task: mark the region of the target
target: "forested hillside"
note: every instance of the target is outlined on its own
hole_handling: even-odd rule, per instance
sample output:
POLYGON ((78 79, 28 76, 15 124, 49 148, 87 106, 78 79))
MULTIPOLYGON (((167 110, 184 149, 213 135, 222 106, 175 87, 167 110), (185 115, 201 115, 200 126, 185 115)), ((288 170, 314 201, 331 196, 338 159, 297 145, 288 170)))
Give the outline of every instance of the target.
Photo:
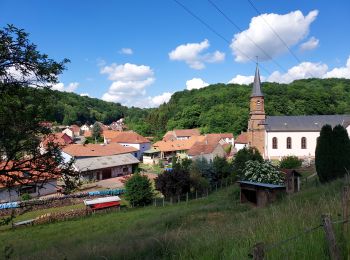
MULTIPOLYGON (((150 135, 160 136, 167 130, 175 128, 189 128, 200 127, 202 132, 230 132, 237 134, 246 129, 249 112, 249 98, 252 86, 231 84, 215 84, 202 89, 189 91, 185 90, 174 94, 169 102, 150 112, 145 121, 138 121, 138 125, 133 125, 133 127, 145 134, 150 135)), ((350 113, 350 80, 342 79, 308 79, 306 80, 299 80, 289 84, 267 83, 263 83, 262 87, 265 98, 265 108, 267 115, 303 115, 326 114, 343 114, 350 113)))
MULTIPOLYGON (((83 97, 73 93, 53 91, 52 111, 48 111, 46 120, 55 121, 60 124, 67 124, 101 121, 106 124, 125 116, 128 127, 144 135, 160 137, 168 130, 176 128, 192 128, 199 127, 203 133, 214 132, 230 132, 237 134, 246 129, 249 112, 249 98, 252 85, 220 84, 215 84, 198 90, 176 92, 168 103, 154 109, 129 108, 116 103, 106 102, 95 98, 83 97)), ((350 114, 350 80, 342 79, 310 79, 295 81, 289 84, 263 83, 262 87, 265 97, 265 107, 267 115, 302 115, 325 114, 350 114)))

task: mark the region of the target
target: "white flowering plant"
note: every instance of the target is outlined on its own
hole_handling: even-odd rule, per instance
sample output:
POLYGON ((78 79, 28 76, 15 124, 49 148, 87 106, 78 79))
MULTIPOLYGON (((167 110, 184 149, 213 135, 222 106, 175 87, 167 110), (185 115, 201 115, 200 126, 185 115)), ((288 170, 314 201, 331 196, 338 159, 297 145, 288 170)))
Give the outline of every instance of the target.
POLYGON ((247 161, 245 165, 244 171, 244 180, 262 183, 277 184, 278 185, 284 184, 284 175, 280 172, 268 161, 261 162, 257 161, 247 161))

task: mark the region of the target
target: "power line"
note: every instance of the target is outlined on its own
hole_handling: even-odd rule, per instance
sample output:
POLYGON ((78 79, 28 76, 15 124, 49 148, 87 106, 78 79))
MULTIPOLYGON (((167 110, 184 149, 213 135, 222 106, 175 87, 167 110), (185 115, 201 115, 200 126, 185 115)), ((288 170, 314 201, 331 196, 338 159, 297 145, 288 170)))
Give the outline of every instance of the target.
MULTIPOLYGON (((182 3, 177 0, 172 0, 175 2, 180 6, 192 16, 200 22, 205 26, 211 31, 227 43, 230 44, 230 41, 225 38, 224 36, 219 33, 212 27, 202 19, 199 17, 184 5, 182 3)), ((256 61, 240 50, 238 48, 238 51, 251 61, 251 62, 256 63, 256 61)), ((265 67, 260 64, 260 66, 263 70, 269 74, 271 74, 265 67)))
MULTIPOLYGON (((272 60, 279 68, 286 72, 288 71, 280 64, 274 59, 262 48, 250 37, 248 36, 250 35, 245 35, 259 50, 263 52, 265 56, 272 60)), ((209 0, 207 0, 214 8, 226 18, 226 20, 230 22, 236 29, 242 33, 243 31, 238 25, 223 12, 213 1, 209 0)))
POLYGON ((287 49, 296 60, 300 63, 301 63, 301 61, 294 53, 289 47, 288 45, 280 36, 266 20, 262 15, 262 14, 256 7, 252 2, 251 0, 247 0, 255 11, 259 14, 264 21, 269 27, 272 31, 279 39, 285 46, 287 49))

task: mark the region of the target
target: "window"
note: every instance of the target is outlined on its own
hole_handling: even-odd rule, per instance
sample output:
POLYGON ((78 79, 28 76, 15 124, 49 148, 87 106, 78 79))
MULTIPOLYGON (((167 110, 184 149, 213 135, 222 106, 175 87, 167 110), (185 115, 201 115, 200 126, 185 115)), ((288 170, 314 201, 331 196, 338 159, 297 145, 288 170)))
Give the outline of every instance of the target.
POLYGON ((36 186, 34 185, 30 185, 32 186, 25 186, 21 187, 19 192, 20 194, 20 195, 24 194, 28 193, 26 194, 31 194, 36 193, 36 186))
POLYGON ((287 137, 287 143, 286 148, 288 149, 292 149, 292 141, 291 137, 287 137))
POLYGON ((302 137, 301 140, 301 149, 306 149, 307 147, 307 141, 306 137, 302 137))
POLYGON ((277 137, 273 137, 272 142, 272 149, 278 149, 278 142, 277 137))

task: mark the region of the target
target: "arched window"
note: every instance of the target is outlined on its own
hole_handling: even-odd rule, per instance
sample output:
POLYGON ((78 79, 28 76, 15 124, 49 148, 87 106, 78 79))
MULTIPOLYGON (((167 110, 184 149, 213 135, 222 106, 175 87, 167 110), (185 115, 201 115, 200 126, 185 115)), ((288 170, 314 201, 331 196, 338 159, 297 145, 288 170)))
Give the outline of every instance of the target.
POLYGON ((278 149, 278 142, 277 137, 273 137, 272 140, 272 149, 278 149))
POLYGON ((307 141, 306 137, 302 137, 301 140, 301 149, 306 149, 307 147, 307 141))
POLYGON ((292 149, 292 141, 291 137, 287 137, 287 141, 286 139, 287 143, 286 148, 288 149, 292 149))

